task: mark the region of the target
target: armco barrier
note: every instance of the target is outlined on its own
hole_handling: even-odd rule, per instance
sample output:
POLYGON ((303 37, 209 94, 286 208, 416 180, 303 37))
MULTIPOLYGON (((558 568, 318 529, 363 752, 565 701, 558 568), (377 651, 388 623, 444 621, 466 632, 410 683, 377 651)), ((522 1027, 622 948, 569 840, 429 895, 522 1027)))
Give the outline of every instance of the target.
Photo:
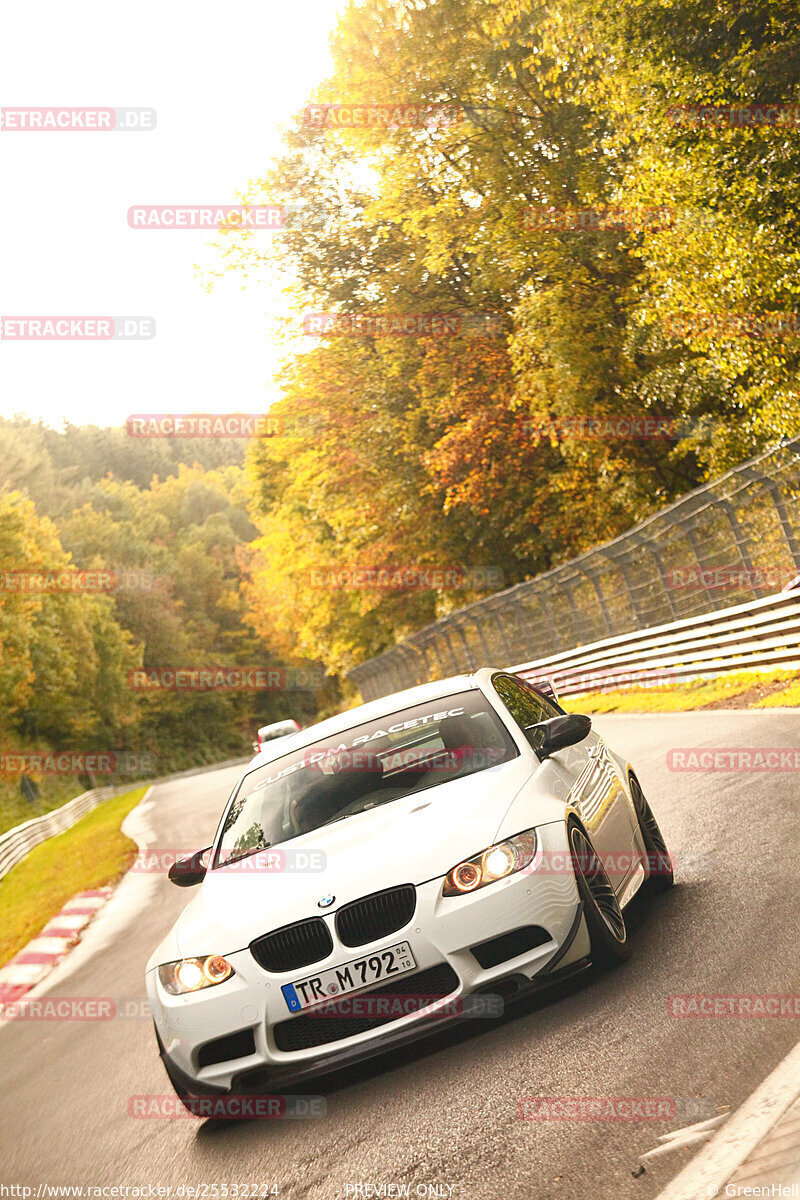
POLYGON ((50 837, 65 831, 104 800, 124 790, 111 787, 90 790, 69 801, 60 807, 13 828, 0 836, 0 878, 25 857, 29 851, 50 837))
MULTIPOLYGON (((694 654, 694 666, 716 662, 720 670, 727 656, 733 665, 755 665, 792 660, 793 642, 783 647, 789 657, 781 658, 780 637, 795 635, 786 625, 756 634, 757 648, 749 647, 745 627, 748 614, 760 614, 772 603, 782 606, 776 594, 800 574, 800 437, 794 437, 682 497, 618 537, 539 576, 467 606, 427 626, 385 652, 354 667, 349 674, 366 701, 431 680, 470 672, 486 664, 571 662, 589 652, 613 659, 612 649, 635 659, 639 642, 661 637, 678 639, 663 652, 678 674, 685 664, 674 657, 694 654), (707 627, 725 636, 726 653, 714 655, 712 642, 691 649, 692 629, 702 642, 707 627), (725 627, 737 612, 743 619, 739 626, 725 627)), ((660 661, 659 646, 648 644, 645 662, 660 661)))
POLYGON ((800 666, 800 591, 795 590, 707 615, 704 619, 689 619, 579 647, 567 653, 512 666, 511 671, 532 681, 550 678, 559 694, 569 696, 632 685, 657 686, 676 680, 719 674, 734 670, 751 670, 771 667, 792 669, 800 666))
POLYGON ((0 879, 17 864, 35 847, 54 835, 64 832, 104 800, 149 784, 164 783, 173 780, 244 764, 250 761, 249 757, 241 758, 191 769, 154 780, 144 781, 132 781, 123 785, 98 788, 83 793, 50 812, 34 818, 0 835, 0 879))

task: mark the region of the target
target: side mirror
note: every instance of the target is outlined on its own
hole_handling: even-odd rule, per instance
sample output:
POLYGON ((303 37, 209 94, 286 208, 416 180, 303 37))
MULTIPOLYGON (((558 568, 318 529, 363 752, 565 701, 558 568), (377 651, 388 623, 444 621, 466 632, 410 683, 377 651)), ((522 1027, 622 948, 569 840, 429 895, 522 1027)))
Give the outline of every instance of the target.
POLYGON ((525 733, 540 758, 544 759, 557 750, 576 744, 584 740, 591 730, 591 717, 579 714, 554 717, 526 728, 525 733))
POLYGON ((190 856, 176 860, 170 867, 168 873, 169 880, 174 884, 181 887, 190 887, 202 882, 206 874, 212 847, 207 847, 194 853, 190 856))

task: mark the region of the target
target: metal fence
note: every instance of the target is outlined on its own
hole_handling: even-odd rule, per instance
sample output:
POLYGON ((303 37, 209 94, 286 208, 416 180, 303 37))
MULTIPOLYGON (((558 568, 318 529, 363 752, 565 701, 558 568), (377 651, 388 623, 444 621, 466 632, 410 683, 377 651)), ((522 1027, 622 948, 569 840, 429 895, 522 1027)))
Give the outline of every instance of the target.
POLYGON ((754 458, 683 497, 615 539, 537 577, 468 606, 424 628, 386 652, 355 667, 350 674, 366 701, 412 685, 490 665, 550 659, 579 646, 739 605, 776 594, 800 574, 800 436, 754 458))
POLYGON ((800 664, 800 590, 793 590, 723 610, 578 647, 563 654, 513 666, 510 670, 534 683, 548 680, 562 696, 577 696, 587 692, 631 686, 654 687, 665 686, 677 680, 718 675, 727 671, 765 668, 796 669, 800 664))

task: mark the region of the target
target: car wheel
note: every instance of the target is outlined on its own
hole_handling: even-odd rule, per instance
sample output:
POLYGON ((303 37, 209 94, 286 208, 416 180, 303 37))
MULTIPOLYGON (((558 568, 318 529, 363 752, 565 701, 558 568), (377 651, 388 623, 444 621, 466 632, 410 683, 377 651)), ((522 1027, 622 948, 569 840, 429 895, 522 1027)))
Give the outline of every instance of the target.
POLYGON ((673 863, 661 831, 636 777, 631 774, 629 782, 632 797, 649 862, 649 871, 648 886, 653 891, 666 891, 674 885, 673 863))
POLYGON ((624 917, 613 888, 601 861, 581 827, 576 823, 571 823, 568 828, 570 849, 577 886, 584 908, 584 916, 591 943, 591 956, 594 965, 599 968, 609 967, 627 958, 631 953, 624 917))

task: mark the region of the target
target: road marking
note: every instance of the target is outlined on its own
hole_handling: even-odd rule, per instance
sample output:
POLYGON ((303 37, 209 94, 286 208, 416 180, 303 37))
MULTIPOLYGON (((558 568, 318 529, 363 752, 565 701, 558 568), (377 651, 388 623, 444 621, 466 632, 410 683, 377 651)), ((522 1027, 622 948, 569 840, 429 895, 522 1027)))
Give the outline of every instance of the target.
POLYGON ((21 986, 31 987, 38 982, 48 973, 50 964, 17 964, 13 958, 8 965, 0 969, 0 1002, 3 998, 6 985, 15 989, 21 986))
MULTIPOLYGON (((62 910, 52 919, 57 922, 60 928, 69 929, 77 931, 83 928, 91 919, 90 915, 67 910, 62 910)), ((92 916, 96 910, 92 909, 92 916)))
POLYGON ((643 1163, 672 1151, 685 1148, 701 1141, 707 1141, 711 1132, 727 1120, 731 1113, 727 1112, 701 1122, 680 1128, 658 1137, 657 1141, 662 1144, 639 1157, 639 1161, 643 1163))
MULTIPOLYGON (((58 936, 48 936, 41 935, 37 936, 27 945, 22 953, 27 954, 33 953, 58 957, 68 948, 65 944, 66 938, 58 936)), ((69 936, 74 936, 71 932, 69 936)))
POLYGON ((656 1200, 705 1200, 723 1190, 725 1184, 773 1127, 800 1094, 800 1042, 761 1084, 716 1134, 709 1143, 675 1178, 658 1196, 656 1200))

